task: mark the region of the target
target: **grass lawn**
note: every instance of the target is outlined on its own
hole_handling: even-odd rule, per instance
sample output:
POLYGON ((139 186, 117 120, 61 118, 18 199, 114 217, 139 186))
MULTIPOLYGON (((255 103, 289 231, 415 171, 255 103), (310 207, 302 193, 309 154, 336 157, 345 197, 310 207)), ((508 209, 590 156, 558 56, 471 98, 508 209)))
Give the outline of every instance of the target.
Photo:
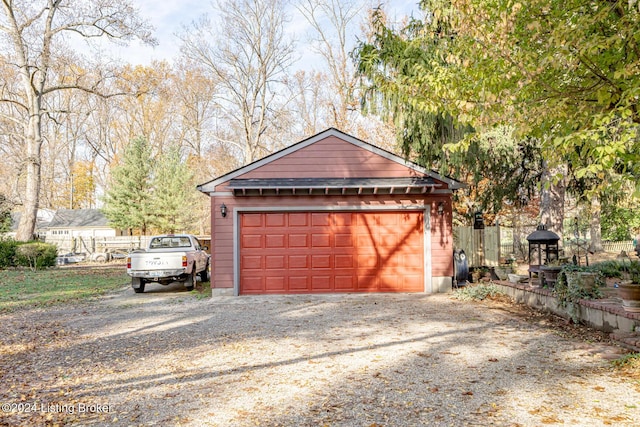
POLYGON ((23 270, 0 270, 0 312, 14 311, 19 309, 72 302, 101 295, 128 285, 130 280, 123 265, 114 267, 80 268, 53 268, 39 271, 23 270))

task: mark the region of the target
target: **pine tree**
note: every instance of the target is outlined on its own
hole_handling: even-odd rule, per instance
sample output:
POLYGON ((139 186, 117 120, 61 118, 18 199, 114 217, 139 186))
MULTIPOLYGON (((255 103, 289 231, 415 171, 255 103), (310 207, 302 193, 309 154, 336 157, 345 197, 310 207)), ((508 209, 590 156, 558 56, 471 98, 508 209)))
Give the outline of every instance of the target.
POLYGON ((187 164, 182 160, 179 147, 174 146, 164 153, 156 164, 153 182, 154 193, 151 202, 152 224, 162 232, 173 233, 185 230, 191 219, 191 208, 194 204, 193 200, 194 191, 188 187, 193 174, 189 169, 187 164))
POLYGON ((12 223, 11 217, 11 213, 10 204, 4 195, 0 194, 0 233, 4 233, 9 231, 12 223))
POLYGON ((151 148, 146 138, 139 137, 131 141, 129 145, 125 150, 120 164, 112 169, 111 184, 104 200, 105 204, 103 212, 113 227, 124 229, 138 229, 144 236, 150 224, 151 202, 151 175, 152 171, 151 148))

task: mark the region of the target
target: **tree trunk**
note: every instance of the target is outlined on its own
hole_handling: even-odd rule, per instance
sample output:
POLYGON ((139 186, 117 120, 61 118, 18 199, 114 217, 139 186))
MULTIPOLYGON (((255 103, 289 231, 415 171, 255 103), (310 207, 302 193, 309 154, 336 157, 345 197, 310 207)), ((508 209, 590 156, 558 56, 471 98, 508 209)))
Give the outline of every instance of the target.
POLYGON ((563 236, 564 204, 566 191, 564 179, 566 175, 564 166, 559 166, 549 169, 545 161, 543 168, 540 209, 540 222, 546 226, 548 230, 552 231, 560 237, 560 243, 562 246, 563 236), (563 177, 558 180, 559 176, 563 177))
MULTIPOLYGON (((27 241, 34 239, 38 211, 41 180, 41 148, 42 144, 41 127, 41 118, 38 113, 32 114, 29 119, 27 133, 26 185, 23 203, 22 213, 16 234, 16 240, 21 241, 27 241)), ((35 100, 32 102, 39 102, 35 100)))
POLYGON ((601 208, 600 197, 597 195, 593 195, 591 202, 591 207, 590 211, 591 215, 590 220, 590 231, 591 241, 589 249, 592 252, 603 252, 601 228, 601 208))

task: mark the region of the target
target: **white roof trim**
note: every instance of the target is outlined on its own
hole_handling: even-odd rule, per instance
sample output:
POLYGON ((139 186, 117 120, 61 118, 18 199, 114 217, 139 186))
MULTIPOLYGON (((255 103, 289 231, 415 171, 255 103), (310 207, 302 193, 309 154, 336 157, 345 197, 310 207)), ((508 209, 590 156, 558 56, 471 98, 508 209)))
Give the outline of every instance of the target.
POLYGON ((370 144, 357 138, 347 134, 334 128, 330 128, 308 138, 256 161, 232 171, 213 180, 197 186, 198 190, 204 193, 213 193, 215 187, 241 175, 245 174, 256 169, 315 143, 328 137, 333 136, 390 160, 447 184, 451 190, 464 187, 464 184, 452 179, 443 176, 407 160, 390 152, 370 144))

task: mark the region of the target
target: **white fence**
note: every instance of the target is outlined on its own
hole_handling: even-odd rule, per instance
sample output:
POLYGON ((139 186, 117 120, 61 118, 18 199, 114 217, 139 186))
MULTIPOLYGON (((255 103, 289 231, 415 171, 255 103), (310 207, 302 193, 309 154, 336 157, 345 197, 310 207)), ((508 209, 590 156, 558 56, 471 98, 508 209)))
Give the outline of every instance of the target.
POLYGON ((146 247, 151 236, 129 236, 107 237, 85 237, 55 236, 46 236, 45 242, 57 245, 59 253, 63 254, 70 253, 85 253, 89 254, 98 253, 125 254, 132 250, 146 247))
POLYGON ((624 250, 628 254, 635 250, 634 243, 632 240, 626 241, 609 242, 607 241, 603 242, 603 248, 605 252, 612 253, 619 253, 624 250))

